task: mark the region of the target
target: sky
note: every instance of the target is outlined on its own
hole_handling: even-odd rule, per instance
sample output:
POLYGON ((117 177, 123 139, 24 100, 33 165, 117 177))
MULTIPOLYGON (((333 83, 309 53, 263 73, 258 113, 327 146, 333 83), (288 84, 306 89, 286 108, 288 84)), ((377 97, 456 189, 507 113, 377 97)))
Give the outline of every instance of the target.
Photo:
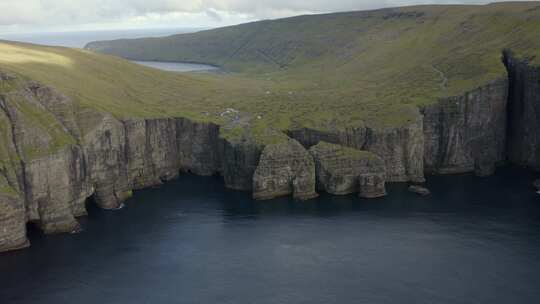
POLYGON ((343 11, 373 9, 387 7, 421 4, 483 4, 496 1, 467 0, 358 0, 0 0, 0 33, 19 33, 65 31, 96 30, 108 30, 179 27, 210 28, 242 23, 264 19, 272 19, 304 14, 310 14, 343 11))

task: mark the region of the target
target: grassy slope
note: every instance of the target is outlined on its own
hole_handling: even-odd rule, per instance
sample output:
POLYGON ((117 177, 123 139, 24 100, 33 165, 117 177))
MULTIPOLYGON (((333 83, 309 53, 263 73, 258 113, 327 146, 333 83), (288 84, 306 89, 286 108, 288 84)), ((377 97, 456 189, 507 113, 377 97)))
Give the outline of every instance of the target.
POLYGON ((259 22, 190 34, 159 38, 124 40, 89 44, 89 48, 129 58, 152 60, 185 61, 211 63, 250 77, 272 81, 271 98, 251 102, 246 108, 271 116, 277 127, 288 127, 292 124, 305 125, 321 128, 333 128, 360 124, 366 121, 370 123, 401 124, 409 121, 413 112, 411 105, 421 105, 435 102, 438 98, 457 95, 476 88, 505 75, 505 69, 500 60, 503 48, 510 48, 526 57, 540 54, 540 3, 533 2, 518 3, 505 3, 483 6, 423 6, 384 10, 295 17, 281 20, 259 22))
POLYGON ((20 76, 17 81, 0 81, 0 95, 7 94, 8 100, 21 114, 21 118, 36 137, 49 136, 49 146, 24 146, 20 156, 13 148, 9 118, 0 111, 0 193, 15 196, 16 169, 22 156, 26 161, 45 155, 75 141, 49 113, 21 97, 10 93, 18 90, 25 80, 34 80, 53 86, 74 100, 81 114, 87 109, 111 113, 118 117, 164 117, 181 116, 203 121, 211 121, 224 125, 224 136, 236 137, 249 132, 264 144, 284 139, 279 130, 303 126, 325 129, 359 126, 364 124, 401 125, 413 119, 418 105, 436 102, 438 98, 460 94, 506 75, 500 60, 501 52, 506 47, 535 64, 540 64, 540 3, 529 2, 480 6, 428 6, 311 16, 304 16, 273 21, 266 21, 191 34, 160 38, 97 43, 89 46, 105 52, 130 58, 211 63, 237 73, 221 75, 175 74, 139 66, 118 58, 87 51, 0 41, 0 70, 20 76), (231 116, 220 116, 229 107, 240 111, 240 121, 231 125, 231 116))
POLYGON ((0 42, 0 69, 53 86, 73 99, 81 107, 110 112, 119 117, 131 116, 148 117, 180 116, 226 124, 228 119, 220 115, 227 107, 240 110, 240 122, 225 130, 226 136, 236 136, 248 130, 263 142, 273 142, 280 139, 279 130, 301 126, 325 129, 359 126, 364 124, 401 125, 413 119, 418 105, 435 102, 441 97, 462 94, 506 74, 500 59, 502 49, 511 48, 523 57, 540 54, 540 4, 532 2, 480 6, 427 6, 298 17, 272 21, 266 21, 191 34, 160 38, 117 41, 91 44, 92 48, 130 58, 204 62, 219 65, 237 73, 221 75, 174 74, 139 66, 118 58, 87 51, 5 42, 0 42))

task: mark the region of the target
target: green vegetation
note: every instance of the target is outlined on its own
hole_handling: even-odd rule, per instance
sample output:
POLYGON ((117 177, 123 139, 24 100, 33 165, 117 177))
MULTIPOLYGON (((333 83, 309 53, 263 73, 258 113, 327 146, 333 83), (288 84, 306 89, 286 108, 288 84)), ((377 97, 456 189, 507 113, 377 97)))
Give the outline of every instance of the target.
POLYGON ((376 155, 368 151, 365 151, 339 145, 321 141, 316 145, 312 147, 315 151, 329 155, 333 158, 338 158, 336 159, 345 158, 352 160, 379 160, 380 158, 376 155))
POLYGON ((258 113, 267 120, 267 124, 277 129, 305 126, 321 129, 337 128, 367 124, 399 125, 409 122, 415 114, 415 107, 436 102, 439 98, 460 95, 507 75, 501 60, 502 49, 508 48, 530 57, 540 53, 540 4, 536 2, 517 2, 475 6, 421 6, 382 10, 295 17, 286 19, 259 22, 190 34, 176 35, 171 37, 97 42, 88 45, 89 49, 133 59, 201 62, 220 66, 241 76, 268 82, 265 97, 236 100, 235 106, 251 113, 258 113))
MULTIPOLYGON (((501 60, 502 50, 508 48, 536 63, 534 56, 540 53, 540 4, 533 1, 476 6, 422 6, 383 10, 294 17, 286 19, 258 22, 202 32, 168 37, 91 43, 86 50, 39 46, 0 41, 0 69, 54 87, 74 100, 80 111, 86 109, 108 112, 118 117, 186 117, 194 120, 215 122, 224 126, 223 136, 233 139, 244 136, 253 137, 260 143, 275 143, 284 140, 283 130, 302 127, 324 130, 332 130, 366 125, 401 126, 416 119, 419 106, 436 102, 443 97, 459 95, 507 75, 501 60), (141 66, 96 51, 134 59, 201 62, 217 65, 232 73, 220 74, 175 74, 141 66), (235 109, 235 115, 223 115, 228 109, 235 109)), ((50 120, 46 113, 21 103, 19 108, 40 128, 51 134, 53 149, 71 142, 72 138, 50 120)))

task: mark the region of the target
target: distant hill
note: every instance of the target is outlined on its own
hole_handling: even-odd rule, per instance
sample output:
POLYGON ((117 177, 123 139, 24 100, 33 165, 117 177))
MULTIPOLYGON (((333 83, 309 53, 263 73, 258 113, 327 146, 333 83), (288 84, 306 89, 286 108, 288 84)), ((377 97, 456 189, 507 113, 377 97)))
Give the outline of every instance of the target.
POLYGON ((362 90, 383 91, 386 97, 409 103, 430 103, 435 97, 458 94, 504 75, 505 71, 500 59, 502 50, 508 48, 531 58, 540 53, 540 2, 513 2, 474 6, 421 6, 352 12, 302 16, 284 19, 263 21, 195 33, 156 38, 94 42, 87 45, 88 49, 132 59, 199 62, 221 66, 232 71, 254 74, 263 73, 276 73, 275 79, 310 82, 300 87, 311 90, 323 88, 339 92, 349 91, 354 97, 367 94, 362 90))

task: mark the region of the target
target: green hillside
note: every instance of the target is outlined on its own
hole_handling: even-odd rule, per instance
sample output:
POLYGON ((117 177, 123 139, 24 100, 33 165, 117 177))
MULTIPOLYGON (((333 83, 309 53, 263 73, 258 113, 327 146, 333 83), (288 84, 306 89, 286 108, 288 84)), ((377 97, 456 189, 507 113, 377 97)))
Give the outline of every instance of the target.
POLYGON ((312 93, 317 89, 319 95, 340 95, 333 100, 352 98, 344 103, 366 103, 370 100, 387 103, 408 103, 419 104, 433 102, 436 97, 455 95, 482 85, 506 73, 500 59, 502 50, 508 47, 524 55, 535 56, 540 48, 540 4, 536 2, 514 2, 479 6, 422 6, 380 10, 296 17, 278 20, 257 22, 191 34, 178 35, 164 38, 154 38, 91 43, 87 48, 128 58, 151 60, 203 62, 221 66, 230 71, 246 73, 283 83, 291 89, 312 93))
MULTIPOLYGON (((320 129, 336 129, 366 125, 402 125, 414 119, 418 105, 434 103, 441 97, 458 95, 507 75, 501 60, 502 50, 508 48, 534 62, 540 50, 540 3, 524 2, 479 6, 423 6, 360 12, 307 16, 253 23, 190 34, 159 38, 90 43, 87 51, 0 41, 0 70, 52 86, 73 99, 80 108, 88 108, 122 117, 149 117, 180 116, 223 124, 224 136, 236 137, 248 133, 264 143, 281 139, 281 131, 304 126, 320 129), (120 58, 100 54, 95 50, 134 59, 201 62, 218 65, 233 73, 219 74, 178 74, 160 71, 133 64, 120 58)), ((47 115, 27 108, 28 115, 41 116, 37 121, 49 132, 54 133, 58 146, 70 142, 70 136, 47 125, 47 115)))

